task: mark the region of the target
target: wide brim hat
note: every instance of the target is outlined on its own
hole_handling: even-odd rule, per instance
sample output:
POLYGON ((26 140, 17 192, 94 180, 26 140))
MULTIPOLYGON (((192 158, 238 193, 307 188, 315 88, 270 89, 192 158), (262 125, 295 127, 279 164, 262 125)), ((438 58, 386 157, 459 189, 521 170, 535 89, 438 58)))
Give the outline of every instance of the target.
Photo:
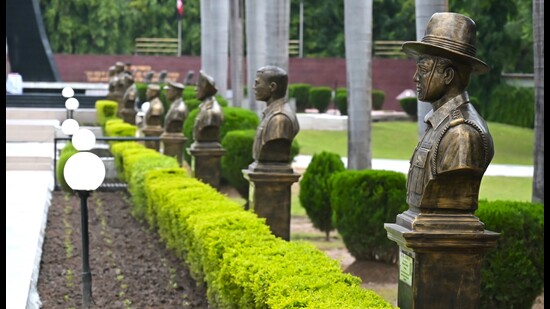
POLYGON ((446 12, 434 13, 428 22, 425 34, 421 41, 408 41, 403 43, 402 48, 404 52, 411 56, 416 58, 420 55, 424 54, 443 57, 463 63, 472 67, 472 73, 477 74, 483 74, 488 72, 490 68, 486 63, 476 57, 476 26, 474 21, 470 18, 461 14, 446 12))
POLYGON ((171 80, 170 80, 166 82, 167 86, 174 88, 175 88, 181 91, 182 90, 184 89, 184 85, 181 83, 176 82, 171 80))

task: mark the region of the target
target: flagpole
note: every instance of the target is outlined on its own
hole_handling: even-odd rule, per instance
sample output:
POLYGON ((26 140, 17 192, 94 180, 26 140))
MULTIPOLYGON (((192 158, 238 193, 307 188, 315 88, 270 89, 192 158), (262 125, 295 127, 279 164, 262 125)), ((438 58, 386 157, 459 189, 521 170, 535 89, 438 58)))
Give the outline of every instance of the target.
POLYGON ((181 17, 178 21, 178 48, 177 55, 180 56, 181 56, 181 32, 182 22, 181 17))

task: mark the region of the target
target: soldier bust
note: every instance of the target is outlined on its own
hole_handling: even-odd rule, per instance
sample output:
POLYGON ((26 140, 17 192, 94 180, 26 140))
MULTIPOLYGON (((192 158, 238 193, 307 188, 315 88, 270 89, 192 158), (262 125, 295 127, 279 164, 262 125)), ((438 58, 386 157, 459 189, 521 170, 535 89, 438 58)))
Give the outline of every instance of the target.
POLYGON ((199 108, 199 112, 195 120, 193 135, 197 147, 208 147, 208 145, 215 147, 219 147, 220 131, 220 127, 223 122, 223 111, 215 96, 217 92, 213 78, 201 70, 198 79, 196 98, 202 101, 198 108, 199 108))
MULTIPOLYGON (((416 85, 418 99, 430 103, 433 108, 424 118, 427 128, 414 151, 411 159, 407 180, 407 201, 409 209, 403 218, 420 213, 473 214, 477 208, 479 190, 482 177, 494 155, 493 141, 487 125, 471 103, 466 89, 471 74, 484 74, 490 69, 487 64, 476 58, 476 27, 474 21, 462 14, 446 13, 435 13, 429 21, 422 41, 404 42, 403 47, 404 51, 417 59, 416 71, 413 77, 416 85)), ((401 222, 409 228, 415 229, 416 220, 408 219, 401 222)), ((483 226, 476 226, 475 229, 482 230, 483 226)))
POLYGON ((257 129, 253 147, 253 157, 254 161, 249 168, 255 171, 268 171, 279 170, 288 172, 292 170, 290 166, 290 151, 293 140, 299 131, 299 124, 296 116, 285 98, 288 84, 288 76, 285 70, 275 66, 266 66, 257 70, 255 80, 254 91, 256 100, 266 102, 266 107, 263 112, 263 116, 257 129))
POLYGON ((164 108, 163 104, 159 98, 160 92, 160 86, 156 84, 149 84, 146 91, 146 97, 150 104, 149 108, 145 114, 145 127, 147 128, 156 127, 162 129, 163 124, 164 108))
POLYGON ((164 122, 165 132, 170 133, 182 133, 183 125, 188 114, 187 108, 182 98, 182 92, 184 88, 183 84, 171 81, 168 81, 166 86, 167 90, 166 97, 171 103, 170 107, 166 114, 164 122))

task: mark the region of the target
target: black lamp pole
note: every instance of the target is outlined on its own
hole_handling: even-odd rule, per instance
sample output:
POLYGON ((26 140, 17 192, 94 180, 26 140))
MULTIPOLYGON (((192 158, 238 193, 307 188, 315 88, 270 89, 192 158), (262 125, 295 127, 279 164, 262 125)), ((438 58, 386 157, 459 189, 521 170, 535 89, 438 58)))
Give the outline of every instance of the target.
POLYGON ((80 198, 81 214, 81 223, 82 245, 82 260, 83 264, 82 279, 82 289, 83 293, 82 297, 83 301, 83 308, 89 308, 92 301, 91 278, 92 280, 89 263, 89 251, 88 218, 87 199, 90 195, 90 191, 82 190, 76 190, 80 198))

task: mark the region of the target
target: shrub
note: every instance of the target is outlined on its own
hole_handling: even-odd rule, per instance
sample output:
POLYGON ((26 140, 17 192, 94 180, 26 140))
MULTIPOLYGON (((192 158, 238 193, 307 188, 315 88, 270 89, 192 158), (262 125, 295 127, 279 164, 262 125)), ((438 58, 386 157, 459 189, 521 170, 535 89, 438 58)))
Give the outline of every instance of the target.
POLYGON ((103 129, 107 120, 115 118, 118 112, 118 102, 110 100, 97 100, 95 103, 95 108, 96 112, 97 122, 103 129))
POLYGON ((317 110, 318 108, 319 113, 325 113, 330 103, 332 96, 332 89, 329 87, 312 87, 309 92, 308 100, 317 110))
POLYGON ((335 97, 334 100, 336 106, 340 112, 341 115, 348 115, 348 109, 347 104, 348 106, 347 89, 345 88, 338 88, 335 93, 335 97))
POLYGON ((405 97, 407 98, 400 99, 399 102, 402 109, 410 116, 413 121, 417 121, 418 118, 417 111, 418 102, 416 97, 405 97))
POLYGON ((253 162, 252 151, 256 130, 248 129, 250 130, 235 130, 227 133, 222 141, 222 146, 226 151, 225 155, 221 158, 222 177, 246 200, 248 205, 249 189, 249 182, 243 176, 242 170, 247 168, 253 162))
POLYGON ((510 201, 484 201, 479 201, 479 207, 476 214, 485 225, 486 230, 500 233, 496 248, 489 251, 484 258, 481 274, 481 308, 531 308, 536 297, 543 291, 544 285, 544 205, 534 203, 510 201))
POLYGON ((386 231, 383 227, 384 222, 393 222, 396 216, 407 209, 406 198, 406 182, 405 175, 399 172, 380 170, 365 170, 359 171, 347 170, 335 174, 330 178, 331 194, 331 204, 333 211, 333 223, 340 234, 350 254, 359 260, 367 260, 380 261, 388 263, 396 263, 398 255, 398 246, 388 239, 386 231))
POLYGON ((56 179, 58 184, 62 191, 70 193, 73 191, 67 183, 64 176, 64 168, 67 161, 72 155, 78 152, 74 147, 71 142, 68 142, 61 151, 59 158, 57 161, 56 172, 56 179))
POLYGON ((372 92, 372 109, 375 110, 381 110, 385 100, 385 92, 382 90, 377 89, 373 89, 372 92))
POLYGON ((310 107, 309 96, 309 92, 311 88, 311 84, 301 83, 295 84, 289 84, 289 97, 293 97, 296 98, 296 112, 303 112, 310 107))
POLYGON ((345 167, 339 155, 334 153, 322 151, 324 152, 314 154, 310 163, 306 169, 300 182, 300 186, 299 199, 301 204, 305 209, 308 216, 312 222, 314 227, 326 233, 327 242, 329 239, 329 234, 334 228, 332 221, 332 208, 330 202, 330 197, 331 189, 329 181, 330 176, 337 172, 344 171, 345 167))
POLYGON ((515 87, 504 84, 498 86, 492 91, 490 105, 489 103, 487 114, 487 120, 527 128, 534 128, 534 117, 535 113, 534 88, 515 87))

